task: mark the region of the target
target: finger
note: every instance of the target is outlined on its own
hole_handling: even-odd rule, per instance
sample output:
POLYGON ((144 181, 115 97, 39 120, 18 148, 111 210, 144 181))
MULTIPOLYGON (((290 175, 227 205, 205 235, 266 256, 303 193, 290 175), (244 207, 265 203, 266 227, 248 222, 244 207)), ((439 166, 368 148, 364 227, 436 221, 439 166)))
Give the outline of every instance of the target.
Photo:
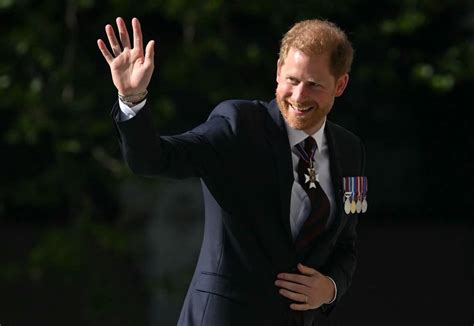
POLYGON ((276 282, 275 280, 275 285, 281 288, 283 288, 291 291, 294 292, 303 294, 308 295, 310 291, 310 289, 308 286, 286 281, 278 280, 276 282))
POLYGON ((289 281, 296 283, 297 283, 308 286, 310 285, 310 279, 308 276, 297 274, 286 273, 282 273, 277 275, 278 279, 289 281))
POLYGON ((137 18, 133 18, 132 21, 134 48, 134 49, 138 49, 140 53, 143 53, 143 48, 142 33, 140 24, 138 19, 137 18))
POLYGON ((145 63, 146 65, 151 64, 153 63, 154 55, 154 49, 155 41, 151 40, 153 41, 149 41, 146 47, 145 52, 145 63))
POLYGON ((115 35, 115 33, 112 26, 109 24, 107 24, 105 29, 109 42, 111 48, 114 55, 117 56, 122 52, 120 45, 115 35))
POLYGON ((300 304, 299 304, 294 303, 290 304, 290 309, 298 311, 303 311, 307 310, 312 309, 310 305, 306 303, 300 304))
POLYGON ((100 39, 96 41, 101 52, 108 64, 110 64, 114 58, 107 48, 106 44, 100 39))
POLYGON ((300 263, 297 266, 298 269, 302 274, 310 276, 316 275, 318 272, 318 271, 312 268, 306 266, 300 263))
POLYGON ((121 17, 118 17, 116 20, 117 25, 119 33, 119 35, 123 48, 130 48, 130 40, 127 28, 126 29, 126 25, 124 21, 121 17))
POLYGON ((284 289, 280 289, 279 292, 281 295, 289 299, 290 299, 299 303, 305 303, 306 305, 307 297, 305 294, 297 293, 284 289))

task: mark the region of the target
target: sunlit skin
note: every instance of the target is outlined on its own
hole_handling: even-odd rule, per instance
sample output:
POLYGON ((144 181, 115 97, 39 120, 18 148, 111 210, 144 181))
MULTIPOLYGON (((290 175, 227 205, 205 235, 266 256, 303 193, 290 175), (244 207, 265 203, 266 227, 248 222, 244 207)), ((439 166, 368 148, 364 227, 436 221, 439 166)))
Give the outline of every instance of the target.
POLYGON ((279 61, 277 65, 277 76, 276 80, 278 84, 276 91, 276 97, 278 105, 282 114, 291 128, 305 131, 308 134, 313 134, 320 129, 324 122, 327 115, 331 110, 333 106, 335 97, 341 96, 349 80, 348 73, 336 78, 332 75, 329 68, 329 56, 327 53, 310 56, 301 51, 291 47, 283 64, 279 61))
MULTIPOLYGON (((344 90, 348 80, 347 74, 336 79, 329 73, 328 58, 324 55, 310 57, 298 50, 290 49, 284 64, 277 64, 277 78, 278 86, 276 92, 276 97, 282 113, 292 128, 303 130, 309 134, 313 134, 321 127, 326 115, 330 112, 335 97, 340 96, 344 90), (291 106, 302 109, 311 108, 305 112, 295 111, 291 106)), ((119 38, 111 25, 107 25, 105 29, 112 53, 108 49, 104 41, 100 39, 96 43, 110 68, 113 82, 119 93, 126 95, 138 94, 147 89, 154 69, 154 41, 149 41, 144 50, 140 24, 137 18, 132 19, 133 40, 132 44, 123 18, 118 17, 116 21, 119 38)), ((294 310, 305 310, 317 308, 323 304, 331 301, 335 294, 335 287, 328 278, 313 268, 298 264, 298 273, 281 273, 277 275, 276 286, 280 288, 279 293, 295 302, 289 306, 294 310)))
POLYGON ((154 66, 154 47, 155 43, 153 40, 149 41, 144 52, 140 21, 136 18, 132 18, 133 43, 131 43, 129 35, 124 20, 119 17, 116 20, 119 38, 116 37, 113 27, 109 24, 105 26, 105 30, 112 53, 107 48, 105 42, 101 39, 97 40, 97 44, 102 54, 109 65, 111 72, 113 82, 119 93, 123 95, 129 95, 140 94, 146 90, 153 74, 154 66))
MULTIPOLYGON (((310 56, 301 51, 291 47, 283 63, 279 61, 277 65, 277 79, 276 99, 282 114, 291 128, 302 130, 310 136, 320 129, 333 106, 335 98, 343 94, 349 79, 348 73, 336 78, 330 73, 328 53, 310 56)), ((291 309, 300 311, 318 308, 322 305, 331 301, 335 295, 334 285, 330 279, 313 268, 298 263, 298 273, 279 273, 275 282, 281 295, 293 301, 290 305, 291 309)))

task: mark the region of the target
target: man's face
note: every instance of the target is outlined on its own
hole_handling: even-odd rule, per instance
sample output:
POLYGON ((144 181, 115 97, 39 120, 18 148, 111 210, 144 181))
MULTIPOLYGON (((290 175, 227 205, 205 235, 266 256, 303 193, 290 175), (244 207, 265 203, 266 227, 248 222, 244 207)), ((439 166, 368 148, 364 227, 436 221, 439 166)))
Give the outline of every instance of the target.
POLYGON ((291 47, 283 64, 277 63, 277 79, 276 99, 281 112, 284 117, 291 128, 305 131, 308 134, 312 134, 320 129, 327 114, 331 111, 335 98, 342 94, 348 82, 348 74, 345 74, 337 79, 330 73, 329 64, 329 58, 328 54, 315 55, 311 56, 291 47))

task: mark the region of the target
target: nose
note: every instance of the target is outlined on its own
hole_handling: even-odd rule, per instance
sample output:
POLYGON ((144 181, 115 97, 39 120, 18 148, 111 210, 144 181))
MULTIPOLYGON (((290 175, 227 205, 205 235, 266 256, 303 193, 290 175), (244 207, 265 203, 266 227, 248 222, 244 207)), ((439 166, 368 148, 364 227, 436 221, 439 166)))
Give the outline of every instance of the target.
POLYGON ((291 96, 293 103, 303 103, 305 99, 306 95, 306 93, 305 88, 303 83, 299 83, 299 84, 294 86, 292 92, 292 96, 291 96))

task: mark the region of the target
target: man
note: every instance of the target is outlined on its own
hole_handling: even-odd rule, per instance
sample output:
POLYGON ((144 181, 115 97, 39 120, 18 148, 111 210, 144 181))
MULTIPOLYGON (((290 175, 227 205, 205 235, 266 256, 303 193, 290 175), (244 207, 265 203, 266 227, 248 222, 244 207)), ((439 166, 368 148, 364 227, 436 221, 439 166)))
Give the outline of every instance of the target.
POLYGON ((201 177, 205 203, 205 230, 200 256, 178 321, 178 325, 315 325, 322 312, 328 314, 349 287, 356 263, 355 249, 357 214, 365 203, 364 150, 361 141, 351 133, 325 119, 333 107, 334 99, 342 94, 348 82, 353 50, 345 34, 335 24, 318 20, 303 21, 295 25, 283 38, 277 68, 276 100, 271 102, 235 100, 223 102, 215 108, 206 122, 188 132, 174 136, 159 136, 153 126, 149 104, 146 99, 147 89, 153 71, 154 41, 149 41, 144 52, 139 21, 135 17, 132 21, 134 43, 132 48, 124 21, 117 17, 121 46, 110 24, 105 27, 113 56, 102 40, 98 40, 98 46, 110 67, 113 81, 119 93, 119 100, 112 112, 117 128, 122 152, 130 168, 136 173, 146 175, 165 175, 180 178, 195 176, 201 177))

